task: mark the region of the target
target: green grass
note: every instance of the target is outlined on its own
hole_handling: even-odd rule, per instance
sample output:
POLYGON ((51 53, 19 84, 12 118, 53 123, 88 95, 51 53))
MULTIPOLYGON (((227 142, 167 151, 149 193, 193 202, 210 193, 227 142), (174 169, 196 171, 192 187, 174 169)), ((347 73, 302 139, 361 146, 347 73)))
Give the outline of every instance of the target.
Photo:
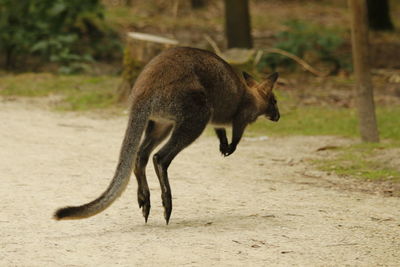
MULTIPOLYGON (((355 110, 341 108, 325 107, 305 106, 282 112, 280 121, 276 123, 271 122, 266 119, 260 119, 255 123, 251 125, 248 129, 250 133, 258 135, 277 135, 281 136, 294 135, 334 135, 346 137, 359 137, 357 115, 355 110)), ((400 125, 399 121, 400 115, 400 105, 393 107, 377 107, 377 115, 380 134, 382 139, 400 140, 400 125)))
MULTIPOLYGON (((395 107, 377 107, 377 114, 380 136, 383 142, 378 144, 358 144, 345 147, 340 147, 333 153, 332 157, 310 161, 318 169, 329 172, 333 172, 340 176, 360 178, 366 180, 389 180, 400 184, 400 169, 395 169, 387 165, 384 160, 378 160, 378 156, 384 154, 387 149, 400 148, 400 106, 395 107)), ((321 107, 302 107, 282 112, 281 120, 277 123, 270 122, 266 119, 259 120, 248 128, 251 135, 269 135, 278 136, 301 135, 331 135, 355 138, 359 138, 358 126, 358 122, 355 111, 343 108, 321 107)))
MULTIPOLYGON (((99 108, 107 108, 116 104, 116 92, 121 78, 114 76, 61 75, 29 73, 25 74, 0 76, 0 95, 9 96, 41 97, 53 95, 62 95, 62 100, 56 108, 66 110, 87 110, 99 108)), ((251 135, 275 135, 279 136, 296 135, 334 135, 346 137, 359 137, 356 110, 341 108, 314 106, 305 106, 293 107, 293 101, 289 96, 281 95, 280 100, 281 118, 278 123, 271 122, 265 118, 261 118, 255 123, 249 126, 247 132, 251 135)), ((400 105, 391 107, 377 107, 377 115, 381 139, 400 140, 400 105)))
POLYGON ((370 180, 389 180, 397 182, 400 182, 400 171, 389 166, 382 160, 377 159, 377 155, 384 153, 384 150, 396 147, 400 147, 400 143, 394 142, 396 143, 376 144, 359 144, 341 148, 334 154, 336 154, 333 158, 320 160, 314 160, 313 163, 321 170, 329 172, 334 172, 341 176, 348 176, 370 180))
POLYGON ((62 96, 62 100, 56 105, 56 109, 61 110, 78 110, 82 111, 87 110, 111 107, 116 104, 116 93, 118 85, 120 81, 119 77, 109 76, 60 75, 26 73, 28 74, 10 75, 0 77, 0 95, 7 96, 42 97, 54 95, 62 96))
MULTIPOLYGON (((115 76, 60 75, 27 73, 28 74, 10 75, 5 75, 0 77, 0 95, 7 96, 15 96, 40 97, 54 95, 61 95, 63 99, 56 108, 66 110, 86 110, 111 107, 116 103, 116 93, 120 78, 115 76)), ((352 109, 316 106, 305 106, 293 107, 293 101, 289 96, 281 95, 280 98, 281 119, 278 123, 271 122, 265 118, 261 118, 255 123, 249 126, 247 132, 251 135, 276 135, 280 136, 295 135, 334 135, 346 137, 359 137, 356 111, 352 109)), ((400 106, 394 106, 392 107, 377 107, 377 113, 380 135, 382 139, 400 140, 400 106)))

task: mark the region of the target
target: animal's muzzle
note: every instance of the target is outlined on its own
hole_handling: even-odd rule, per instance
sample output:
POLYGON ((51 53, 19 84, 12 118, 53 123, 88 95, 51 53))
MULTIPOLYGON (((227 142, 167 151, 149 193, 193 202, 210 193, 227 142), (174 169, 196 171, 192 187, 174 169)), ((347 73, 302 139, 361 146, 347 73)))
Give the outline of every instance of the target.
POLYGON ((274 115, 274 116, 271 117, 271 120, 275 122, 279 121, 280 117, 280 113, 278 112, 277 111, 274 115))

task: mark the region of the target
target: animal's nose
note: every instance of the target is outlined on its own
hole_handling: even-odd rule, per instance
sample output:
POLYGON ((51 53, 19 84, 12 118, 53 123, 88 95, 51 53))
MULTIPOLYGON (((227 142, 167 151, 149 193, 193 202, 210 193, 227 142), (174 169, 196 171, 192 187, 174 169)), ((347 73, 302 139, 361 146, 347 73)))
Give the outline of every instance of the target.
POLYGON ((276 122, 279 121, 280 117, 280 113, 278 111, 272 119, 272 120, 276 122))

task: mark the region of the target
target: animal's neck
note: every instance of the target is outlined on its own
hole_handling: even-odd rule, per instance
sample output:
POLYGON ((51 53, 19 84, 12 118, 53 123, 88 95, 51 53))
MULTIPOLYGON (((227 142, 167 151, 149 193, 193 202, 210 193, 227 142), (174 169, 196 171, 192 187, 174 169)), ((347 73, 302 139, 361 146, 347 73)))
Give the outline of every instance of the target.
POLYGON ((267 105, 266 98, 267 100, 267 98, 264 92, 259 92, 261 91, 256 88, 255 88, 250 91, 251 93, 252 98, 257 114, 258 115, 263 114, 266 109, 267 105))

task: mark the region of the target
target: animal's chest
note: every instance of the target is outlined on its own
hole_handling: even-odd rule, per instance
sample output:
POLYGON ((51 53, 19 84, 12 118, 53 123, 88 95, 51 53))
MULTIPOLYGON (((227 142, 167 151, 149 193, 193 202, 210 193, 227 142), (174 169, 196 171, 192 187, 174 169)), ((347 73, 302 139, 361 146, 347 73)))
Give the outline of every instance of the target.
POLYGON ((231 122, 233 118, 237 112, 240 105, 241 99, 237 94, 220 94, 220 95, 211 99, 211 112, 212 110, 211 121, 212 123, 221 124, 231 123, 231 122))
POLYGON ((211 108, 211 117, 210 122, 213 124, 230 124, 232 121, 234 116, 237 111, 238 107, 237 103, 220 103, 211 108))

